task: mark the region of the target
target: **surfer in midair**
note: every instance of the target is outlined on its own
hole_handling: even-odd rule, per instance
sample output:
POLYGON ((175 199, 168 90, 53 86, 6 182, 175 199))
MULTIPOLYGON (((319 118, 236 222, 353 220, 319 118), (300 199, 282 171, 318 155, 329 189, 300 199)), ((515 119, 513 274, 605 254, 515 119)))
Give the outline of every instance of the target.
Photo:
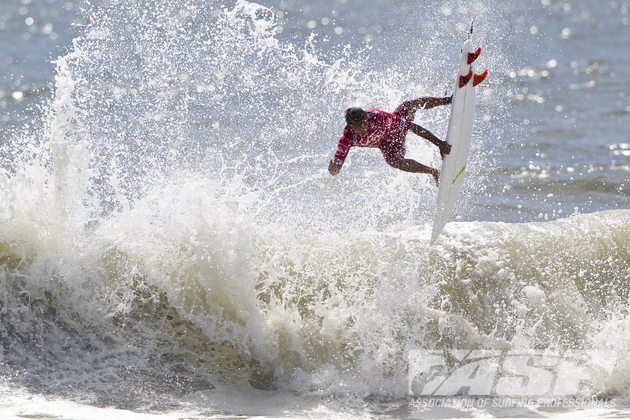
POLYGON ((406 101, 399 105, 392 114, 375 108, 364 110, 360 108, 347 108, 345 117, 347 125, 344 129, 343 135, 339 140, 336 152, 329 164, 328 170, 333 177, 339 173, 351 147, 368 147, 380 149, 386 162, 392 167, 406 172, 431 174, 438 185, 440 174, 439 170, 420 163, 412 159, 405 158, 405 144, 407 132, 410 131, 419 136, 424 138, 439 148, 442 159, 451 152, 451 145, 441 140, 420 125, 413 123, 416 111, 420 109, 429 109, 439 106, 450 104, 453 96, 447 97, 423 97, 406 101))

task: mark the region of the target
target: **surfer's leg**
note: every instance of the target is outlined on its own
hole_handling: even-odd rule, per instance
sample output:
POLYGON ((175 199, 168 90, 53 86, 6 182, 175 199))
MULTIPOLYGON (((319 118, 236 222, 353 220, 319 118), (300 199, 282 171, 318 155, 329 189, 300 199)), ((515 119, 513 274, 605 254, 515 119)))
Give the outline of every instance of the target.
POLYGON ((432 175, 437 185, 439 185, 440 170, 427 166, 416 161, 412 159, 401 158, 399 157, 395 157, 388 161, 389 165, 395 168, 406 172, 415 173, 424 173, 432 175))
POLYGON ((404 141, 390 141, 380 149, 386 162, 391 166, 402 171, 414 173, 424 173, 431 174, 434 178, 437 184, 439 180, 440 171, 436 169, 422 164, 412 159, 405 159, 405 148, 404 141))
POLYGON ((398 106, 394 112, 395 113, 410 121, 414 120, 416 111, 419 109, 429 109, 448 104, 452 102, 452 97, 421 97, 419 98, 405 101, 398 106))

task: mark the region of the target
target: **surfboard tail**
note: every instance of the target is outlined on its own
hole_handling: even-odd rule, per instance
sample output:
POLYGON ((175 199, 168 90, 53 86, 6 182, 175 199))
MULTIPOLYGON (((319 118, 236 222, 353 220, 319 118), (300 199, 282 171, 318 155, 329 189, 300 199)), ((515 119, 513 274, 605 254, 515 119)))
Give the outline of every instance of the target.
POLYGON ((473 87, 475 87, 479 84, 483 82, 486 78, 488 74, 488 68, 481 73, 477 74, 474 75, 473 80, 473 87))
POLYGON ((459 87, 460 89, 466 86, 473 77, 473 73, 472 70, 466 75, 460 75, 459 82, 459 87))
POLYGON ((481 53, 481 47, 478 47, 476 51, 468 53, 468 57, 467 62, 468 65, 472 64, 480 55, 481 53))

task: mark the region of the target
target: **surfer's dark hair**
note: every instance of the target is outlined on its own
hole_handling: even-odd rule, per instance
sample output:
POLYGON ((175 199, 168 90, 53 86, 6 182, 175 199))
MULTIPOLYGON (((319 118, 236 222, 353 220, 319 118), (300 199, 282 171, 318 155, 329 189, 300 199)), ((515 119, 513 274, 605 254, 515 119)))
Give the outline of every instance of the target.
POLYGON ((363 109, 359 108, 348 108, 345 114, 345 118, 348 125, 353 125, 361 122, 367 119, 367 113, 363 109))

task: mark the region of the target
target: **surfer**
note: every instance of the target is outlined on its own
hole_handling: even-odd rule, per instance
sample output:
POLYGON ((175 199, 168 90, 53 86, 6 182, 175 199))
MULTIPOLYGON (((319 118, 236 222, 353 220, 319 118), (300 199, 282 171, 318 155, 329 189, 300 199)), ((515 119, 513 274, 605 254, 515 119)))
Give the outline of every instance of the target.
POLYGON ((426 139, 439 148, 442 159, 451 152, 451 145, 441 140, 420 125, 413 123, 416 111, 420 109, 430 109, 438 106, 450 104, 453 96, 447 97, 423 97, 413 100, 408 100, 399 105, 392 114, 375 108, 364 110, 360 108, 347 108, 345 117, 347 123, 342 136, 339 140, 336 152, 328 167, 329 173, 334 176, 339 173, 351 147, 368 147, 380 149, 386 162, 392 167, 406 172, 431 174, 438 185, 440 170, 422 164, 412 159, 405 158, 405 145, 406 135, 408 131, 426 139))

